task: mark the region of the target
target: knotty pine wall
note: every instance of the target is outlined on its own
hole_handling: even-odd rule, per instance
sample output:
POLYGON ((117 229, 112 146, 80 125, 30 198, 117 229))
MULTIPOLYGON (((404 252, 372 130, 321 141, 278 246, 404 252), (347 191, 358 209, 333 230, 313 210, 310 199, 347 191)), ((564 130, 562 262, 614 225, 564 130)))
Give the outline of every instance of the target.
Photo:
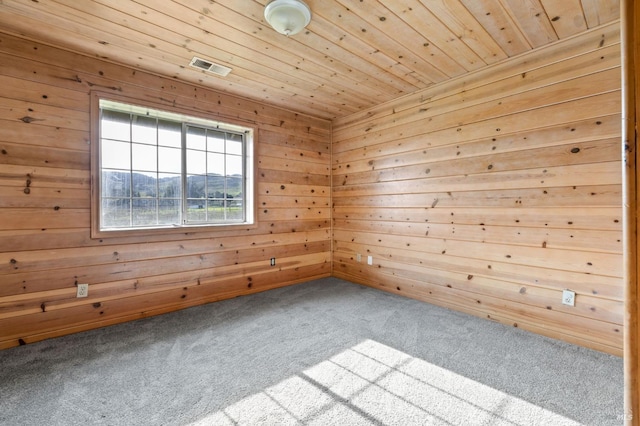
POLYGON ((334 121, 332 157, 333 189, 334 276, 426 301, 585 346, 620 355, 623 347, 622 221, 621 200, 621 92, 619 23, 613 23, 585 34, 381 106, 334 121), (562 289, 576 291, 576 307, 561 304, 562 289), (367 265, 367 256, 372 256, 374 265, 367 265))
POLYGON ((0 33, 0 222, 0 349, 46 338, 171 311, 190 306, 330 275, 330 122, 306 116, 134 70, 0 33), (257 127, 256 165, 258 226, 250 230, 96 239, 90 239, 90 91, 94 89, 168 105, 185 107, 213 118, 239 120, 257 127), (76 283, 89 283, 89 298, 76 299, 76 283), (271 268, 269 258, 276 257, 276 266, 271 268))

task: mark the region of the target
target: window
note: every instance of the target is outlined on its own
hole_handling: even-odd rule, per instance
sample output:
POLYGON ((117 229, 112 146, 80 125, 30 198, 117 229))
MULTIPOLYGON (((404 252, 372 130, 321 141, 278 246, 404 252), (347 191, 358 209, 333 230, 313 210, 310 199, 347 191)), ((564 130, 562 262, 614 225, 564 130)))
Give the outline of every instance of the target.
POLYGON ((242 225, 253 223, 253 166, 252 157, 253 129, 160 110, 98 98, 99 108, 98 153, 94 155, 94 177, 98 178, 96 206, 99 212, 97 219, 99 232, 106 231, 179 228, 199 226, 242 225))

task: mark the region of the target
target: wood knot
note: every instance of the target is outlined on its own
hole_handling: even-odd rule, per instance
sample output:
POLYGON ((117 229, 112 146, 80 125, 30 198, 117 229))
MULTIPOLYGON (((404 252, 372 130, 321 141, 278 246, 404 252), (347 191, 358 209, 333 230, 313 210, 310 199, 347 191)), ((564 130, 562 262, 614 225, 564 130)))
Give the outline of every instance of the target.
POLYGON ((26 194, 30 194, 30 189, 31 188, 27 187, 25 188, 24 188, 23 192, 26 194))

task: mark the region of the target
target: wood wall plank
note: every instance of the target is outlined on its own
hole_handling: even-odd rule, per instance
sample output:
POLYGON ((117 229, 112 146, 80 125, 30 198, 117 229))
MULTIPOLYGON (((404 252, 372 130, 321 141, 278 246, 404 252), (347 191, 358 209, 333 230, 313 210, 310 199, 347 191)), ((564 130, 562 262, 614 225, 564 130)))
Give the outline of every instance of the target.
MULTIPOLYGON (((622 275, 622 184, 620 150, 620 65, 619 26, 591 31, 458 79, 455 84, 440 83, 404 98, 334 121, 332 173, 334 275, 377 288, 442 305, 618 355, 622 354, 623 307, 624 295, 622 275), (576 307, 561 305, 562 290, 569 288, 576 292, 576 307), (373 256, 373 265, 367 265, 367 256, 373 256)), ((500 1, 513 21, 534 23, 523 27, 529 44, 538 45, 572 28, 539 26, 525 15, 543 13, 546 1, 500 1)), ((575 1, 563 6, 553 5, 561 19, 580 8, 575 1)))
POLYGON ((0 348, 138 318, 330 275, 330 122, 115 65, 0 33, 0 84, 10 86, 0 98, 0 322, 0 348), (256 227, 152 235, 148 237, 122 236, 98 239, 90 238, 91 188, 89 152, 90 144, 90 92, 95 89, 141 100, 176 106, 220 120, 240 121, 256 127, 256 207, 259 211, 256 227), (77 283, 89 283, 89 298, 75 298, 77 283), (271 257, 276 257, 276 266, 270 266, 271 257))

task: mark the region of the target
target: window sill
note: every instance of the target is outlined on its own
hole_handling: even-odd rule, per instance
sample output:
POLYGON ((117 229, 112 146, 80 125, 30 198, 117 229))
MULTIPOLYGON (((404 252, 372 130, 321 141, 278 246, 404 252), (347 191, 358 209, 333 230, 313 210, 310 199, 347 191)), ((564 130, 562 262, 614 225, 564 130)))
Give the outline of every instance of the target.
POLYGON ((255 223, 222 224, 216 225, 191 225, 173 226, 146 228, 126 229, 121 228, 110 230, 104 230, 92 229, 91 234, 91 239, 100 239, 145 236, 172 235, 180 234, 191 235, 199 233, 208 234, 214 234, 218 232, 228 232, 249 230, 257 228, 259 224, 255 223))

